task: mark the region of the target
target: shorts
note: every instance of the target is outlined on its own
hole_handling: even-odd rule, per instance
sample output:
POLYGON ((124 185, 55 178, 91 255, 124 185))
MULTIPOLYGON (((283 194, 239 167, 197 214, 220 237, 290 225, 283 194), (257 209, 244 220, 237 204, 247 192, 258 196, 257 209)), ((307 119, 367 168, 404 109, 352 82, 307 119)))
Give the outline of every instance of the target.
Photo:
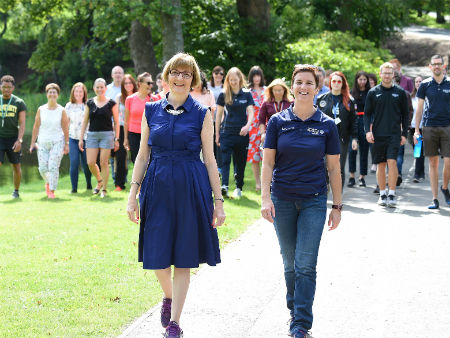
POLYGON ((11 164, 19 164, 21 159, 21 151, 17 152, 15 152, 12 148, 14 144, 17 140, 17 137, 10 137, 6 138, 0 137, 0 162, 2 163, 4 162, 5 152, 8 158, 8 159, 11 164))
POLYGON ((108 149, 114 149, 114 132, 112 131, 88 131, 87 135, 86 144, 86 148, 92 148, 99 149, 97 148, 108 149))
POLYGON ((450 157, 450 125, 446 127, 423 127, 423 139, 424 155, 427 157, 440 155, 444 157, 450 157))
POLYGON ((375 164, 387 162, 387 159, 396 160, 399 151, 401 140, 400 134, 395 136, 376 136, 373 146, 373 157, 374 155, 373 163, 375 164))

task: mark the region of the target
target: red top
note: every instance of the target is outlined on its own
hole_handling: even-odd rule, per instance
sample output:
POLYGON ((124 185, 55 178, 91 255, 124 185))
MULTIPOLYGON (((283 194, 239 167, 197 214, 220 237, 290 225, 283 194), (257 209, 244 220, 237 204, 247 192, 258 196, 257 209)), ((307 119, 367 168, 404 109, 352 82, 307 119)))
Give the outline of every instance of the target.
POLYGON ((265 101, 262 105, 260 109, 258 117, 259 123, 260 124, 268 125, 267 124, 271 116, 288 108, 291 104, 291 102, 283 100, 279 103, 275 103, 275 99, 271 101, 265 101))

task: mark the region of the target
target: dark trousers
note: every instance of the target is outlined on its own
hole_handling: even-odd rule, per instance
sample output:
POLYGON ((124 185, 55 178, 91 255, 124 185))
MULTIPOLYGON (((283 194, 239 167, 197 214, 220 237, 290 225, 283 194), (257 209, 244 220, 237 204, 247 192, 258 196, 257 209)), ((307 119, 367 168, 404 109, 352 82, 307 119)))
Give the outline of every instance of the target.
POLYGON ((220 136, 221 163, 222 185, 229 187, 229 175, 231 159, 233 157, 234 171, 234 175, 236 187, 242 190, 244 183, 244 177, 249 141, 249 136, 244 136, 221 133, 220 136))
MULTIPOLYGON (((419 158, 415 158, 415 169, 414 178, 425 178, 425 165, 424 148, 422 144, 420 156, 419 158)), ((413 137, 415 130, 416 129, 410 129, 409 135, 409 139, 414 151, 414 146, 413 137)), ((420 133, 422 133, 422 129, 420 129, 420 133)))
POLYGON ((139 149, 140 145, 141 135, 140 133, 129 132, 128 135, 129 146, 131 155, 131 160, 133 163, 134 165, 139 149))
POLYGON ((341 139, 340 141, 340 145, 341 149, 340 158, 341 176, 342 184, 342 189, 343 189, 345 181, 345 167, 348 151, 349 146, 349 142, 347 139, 344 143, 341 139))
POLYGON ((397 157, 397 161, 398 175, 401 176, 402 176, 402 170, 404 159, 405 145, 401 145, 399 149, 397 157))
POLYGON ((87 189, 92 189, 91 180, 91 173, 87 165, 86 154, 86 149, 84 144, 84 151, 82 152, 80 151, 78 145, 80 140, 69 138, 69 144, 70 174, 71 183, 73 191, 77 191, 78 186, 79 168, 81 161, 82 168, 85 176, 87 189))
POLYGON ((124 127, 120 125, 119 145, 119 149, 115 153, 115 185, 120 187, 120 188, 124 189, 127 178, 127 152, 123 145, 124 137, 124 127))
MULTIPOLYGON (((213 140, 214 144, 214 153, 218 169, 221 174, 221 153, 219 145, 218 147, 215 141, 216 137, 216 132, 214 129, 214 136, 213 140)), ((215 125, 214 126, 215 128, 215 125)))
MULTIPOLYGON (((366 176, 368 171, 368 164, 369 144, 366 139, 364 128, 363 116, 358 117, 358 139, 360 156, 359 159, 360 171, 360 175, 366 176)), ((358 150, 351 150, 351 142, 349 145, 349 173, 356 173, 356 162, 358 150)))

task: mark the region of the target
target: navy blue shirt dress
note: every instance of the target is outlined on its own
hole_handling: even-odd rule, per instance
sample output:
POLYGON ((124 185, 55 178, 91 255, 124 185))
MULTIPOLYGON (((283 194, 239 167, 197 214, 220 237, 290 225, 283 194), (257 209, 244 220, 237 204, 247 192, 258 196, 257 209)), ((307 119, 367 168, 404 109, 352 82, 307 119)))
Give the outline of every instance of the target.
POLYGON ((141 187, 140 196, 141 227, 139 238, 139 261, 143 262, 143 269, 163 269, 173 265, 179 268, 196 268, 203 262, 213 266, 220 262, 220 254, 217 230, 212 227, 213 203, 212 192, 206 167, 200 159, 201 141, 201 134, 204 118, 209 109, 197 102, 189 95, 183 106, 184 112, 178 115, 172 115, 166 109, 174 109, 165 98, 157 102, 146 103, 145 114, 150 131, 148 145, 152 147, 151 161, 141 187))

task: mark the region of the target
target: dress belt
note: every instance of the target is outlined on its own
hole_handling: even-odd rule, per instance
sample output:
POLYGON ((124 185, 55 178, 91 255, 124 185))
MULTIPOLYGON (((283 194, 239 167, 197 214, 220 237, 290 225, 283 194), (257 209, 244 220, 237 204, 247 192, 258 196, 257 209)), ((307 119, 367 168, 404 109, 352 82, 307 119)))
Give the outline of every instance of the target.
POLYGON ((169 159, 173 161, 199 160, 200 159, 199 152, 196 152, 188 150, 166 150, 164 151, 158 150, 154 151, 153 150, 151 155, 152 159, 169 159))

